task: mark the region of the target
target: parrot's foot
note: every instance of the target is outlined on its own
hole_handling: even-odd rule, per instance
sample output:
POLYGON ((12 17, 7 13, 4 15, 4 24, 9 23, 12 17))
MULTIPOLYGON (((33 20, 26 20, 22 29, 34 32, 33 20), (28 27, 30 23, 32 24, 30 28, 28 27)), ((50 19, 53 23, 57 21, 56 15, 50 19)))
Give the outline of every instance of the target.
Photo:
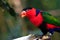
POLYGON ((36 39, 37 40, 51 40, 51 36, 49 35, 35 35, 36 39))
POLYGON ((43 40, 50 40, 52 38, 50 36, 46 35, 47 36, 43 36, 42 39, 43 40))

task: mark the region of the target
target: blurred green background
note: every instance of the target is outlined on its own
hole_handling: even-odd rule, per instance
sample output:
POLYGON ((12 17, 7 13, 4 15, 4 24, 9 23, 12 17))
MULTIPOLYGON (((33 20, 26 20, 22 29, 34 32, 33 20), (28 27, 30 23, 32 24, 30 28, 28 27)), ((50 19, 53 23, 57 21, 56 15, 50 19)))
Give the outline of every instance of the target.
MULTIPOLYGON (((0 40, 11 40, 15 38, 21 37, 22 36, 30 34, 31 32, 32 34, 34 33, 34 34, 43 34, 40 32, 40 30, 34 27, 28 20, 28 19, 26 19, 25 20, 20 18, 18 15, 16 18, 10 15, 8 11, 6 11, 7 10, 2 8, 2 7, 0 7, 0 40)), ((19 7, 21 12, 21 7, 23 9, 24 7, 33 7, 37 9, 44 10, 44 11, 47 11, 50 12, 53 16, 56 16, 60 20, 60 0, 19 0, 21 4, 20 4, 20 7, 19 7)), ((60 40, 60 33, 55 32, 51 40, 60 40)), ((13 7, 14 10, 16 9, 14 9, 15 7, 14 6, 16 6, 16 5, 14 5, 13 3, 11 3, 13 0, 7 0, 7 2, 13 7)), ((17 2, 16 3, 18 4, 17 2)), ((6 0, 5 0, 6 1, 6 0)), ((18 1, 18 0, 17 0, 18 1)), ((18 11, 17 11, 18 12, 18 11)))

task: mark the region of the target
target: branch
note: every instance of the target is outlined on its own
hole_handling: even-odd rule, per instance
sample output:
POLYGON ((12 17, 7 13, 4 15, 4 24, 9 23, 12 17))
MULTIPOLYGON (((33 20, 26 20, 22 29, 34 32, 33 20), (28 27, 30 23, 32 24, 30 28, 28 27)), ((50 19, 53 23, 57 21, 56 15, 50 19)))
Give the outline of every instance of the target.
POLYGON ((1 7, 8 11, 9 12, 11 16, 16 17, 16 14, 12 7, 10 7, 10 6, 6 1, 0 0, 0 4, 1 2, 0 7, 1 7))

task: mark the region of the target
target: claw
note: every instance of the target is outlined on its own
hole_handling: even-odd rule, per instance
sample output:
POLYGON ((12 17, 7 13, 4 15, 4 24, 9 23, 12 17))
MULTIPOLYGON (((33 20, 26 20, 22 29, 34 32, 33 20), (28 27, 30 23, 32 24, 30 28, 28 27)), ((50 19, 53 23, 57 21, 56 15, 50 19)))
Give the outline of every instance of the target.
POLYGON ((42 40, 49 39, 51 38, 48 36, 44 36, 43 35, 42 40))

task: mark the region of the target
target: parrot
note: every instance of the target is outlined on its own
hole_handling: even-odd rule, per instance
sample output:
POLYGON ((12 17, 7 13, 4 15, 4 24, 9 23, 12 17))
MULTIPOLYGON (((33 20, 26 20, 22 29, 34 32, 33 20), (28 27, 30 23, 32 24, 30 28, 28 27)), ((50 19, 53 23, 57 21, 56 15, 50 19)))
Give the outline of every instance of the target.
POLYGON ((24 17, 28 18, 28 19, 34 26, 38 28, 43 32, 43 36, 47 34, 49 32, 50 37, 51 36, 51 34, 52 36, 55 31, 60 33, 60 21, 55 17, 48 12, 40 10, 41 9, 37 9, 33 7, 26 7, 28 8, 24 8, 19 15, 20 15, 21 18, 25 18, 24 17))

